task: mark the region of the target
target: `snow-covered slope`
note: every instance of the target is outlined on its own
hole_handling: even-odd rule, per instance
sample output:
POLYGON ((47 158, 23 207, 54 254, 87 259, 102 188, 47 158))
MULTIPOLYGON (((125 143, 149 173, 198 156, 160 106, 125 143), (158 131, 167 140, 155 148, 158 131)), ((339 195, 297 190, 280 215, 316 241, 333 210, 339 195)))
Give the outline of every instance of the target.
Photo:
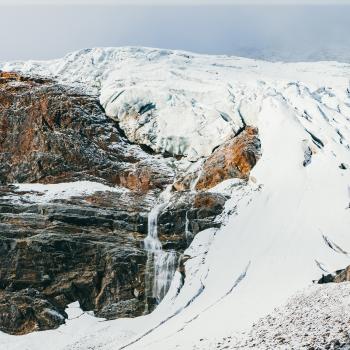
POLYGON ((0 341, 10 349, 22 349, 25 343, 28 349, 45 349, 42 339, 57 339, 51 349, 183 349, 200 348, 200 339, 213 339, 249 328, 255 321, 286 301, 293 293, 310 285, 324 273, 349 266, 350 236, 350 65, 333 62, 305 63, 272 63, 225 56, 206 56, 176 51, 134 48, 83 50, 52 62, 21 62, 0 64, 2 70, 15 70, 55 77, 62 83, 80 85, 89 92, 97 94, 108 115, 120 121, 120 126, 130 140, 147 145, 156 151, 184 155, 191 161, 209 155, 214 148, 239 131, 244 124, 257 125, 262 146, 262 157, 252 172, 248 183, 229 181, 219 185, 218 191, 232 194, 222 218, 224 225, 217 231, 212 229, 198 233, 186 254, 192 257, 186 263, 186 281, 179 293, 180 275, 176 274, 167 296, 152 314, 132 320, 119 320, 101 323, 98 319, 80 325, 86 329, 71 339, 67 339, 74 326, 72 321, 55 331, 37 333, 17 338, 0 333, 0 341))
POLYGON ((110 187, 97 182, 85 181, 75 181, 77 182, 52 184, 26 184, 13 184, 16 186, 14 194, 2 198, 10 200, 13 202, 21 200, 34 203, 43 203, 52 201, 56 199, 67 199, 76 196, 84 196, 92 194, 96 192, 105 192, 103 191, 117 192, 128 191, 125 189, 110 187))

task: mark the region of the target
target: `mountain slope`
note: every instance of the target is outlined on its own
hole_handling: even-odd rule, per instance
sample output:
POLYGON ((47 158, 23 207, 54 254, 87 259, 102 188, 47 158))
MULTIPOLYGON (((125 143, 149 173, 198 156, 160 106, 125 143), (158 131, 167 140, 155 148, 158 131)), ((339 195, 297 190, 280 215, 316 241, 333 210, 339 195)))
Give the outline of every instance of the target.
POLYGON ((220 219, 222 223, 221 229, 211 228, 198 233, 185 253, 189 259, 184 263, 185 281, 181 287, 181 273, 176 272, 168 294, 152 314, 131 320, 121 319, 102 323, 85 314, 80 321, 74 319, 58 330, 31 334, 17 339, 0 333, 0 338, 9 349, 18 349, 27 343, 29 349, 42 349, 41 339, 55 337, 54 349, 84 349, 88 347, 107 349, 190 349, 200 345, 200 339, 213 339, 247 329, 257 320, 282 304, 297 291, 310 285, 324 273, 331 272, 349 265, 350 238, 349 234, 350 220, 350 66, 333 62, 305 63, 271 63, 231 57, 203 56, 185 52, 135 48, 82 50, 52 62, 21 62, 0 64, 1 70, 18 70, 27 74, 39 74, 63 83, 81 87, 88 93, 97 94, 107 115, 117 121, 129 141, 147 146, 153 152, 175 156, 187 163, 195 162, 184 172, 190 174, 194 167, 201 172, 203 161, 221 144, 240 133, 246 125, 257 127, 261 146, 261 157, 250 173, 248 181, 236 179, 227 180, 208 190, 230 195, 220 219), (83 330, 70 339, 70 335, 78 326, 83 330))

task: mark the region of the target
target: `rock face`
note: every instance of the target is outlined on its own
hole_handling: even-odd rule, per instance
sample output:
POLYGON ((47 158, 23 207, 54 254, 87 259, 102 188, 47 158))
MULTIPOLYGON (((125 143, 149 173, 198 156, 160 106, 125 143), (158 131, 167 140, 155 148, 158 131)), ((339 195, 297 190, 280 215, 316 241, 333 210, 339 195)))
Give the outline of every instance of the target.
POLYGON ((12 73, 0 73, 0 183, 21 182, 37 182, 48 183, 78 180, 93 180, 126 187, 136 190, 146 191, 152 188, 161 188, 172 181, 173 171, 153 156, 151 163, 147 153, 140 148, 129 143, 118 130, 118 125, 105 116, 103 109, 99 104, 97 98, 85 95, 78 90, 62 86, 52 81, 39 78, 31 78, 12 73))
POLYGON ((337 273, 334 279, 334 282, 337 283, 350 281, 350 265, 343 270, 337 273))
MULTIPOLYGON (((83 310, 93 310, 96 315, 110 319, 121 317, 135 317, 143 314, 145 310, 145 271, 147 255, 143 247, 143 241, 147 232, 147 215, 153 204, 155 194, 149 193, 144 195, 133 192, 127 192, 123 195, 111 192, 100 192, 82 198, 76 197, 69 200, 57 200, 53 203, 28 204, 8 200, 14 188, 3 185, 1 189, 0 206, 0 306, 2 313, 0 319, 0 329, 6 332, 17 334, 57 327, 64 322, 65 315, 64 310, 69 303, 78 300, 83 310), (30 288, 31 294, 26 293, 30 288)), ((159 216, 159 234, 164 249, 174 249, 180 254, 188 245, 196 233, 205 228, 219 226, 213 220, 223 209, 226 198, 218 194, 203 193, 195 194, 188 193, 180 198, 179 193, 175 193, 169 204, 159 216), (186 213, 190 224, 186 227, 186 213)))
POLYGON ((228 141, 214 151, 212 155, 205 161, 201 175, 196 185, 196 190, 204 190, 213 187, 224 180, 231 178, 247 179, 252 168, 254 167, 261 155, 260 151, 261 147, 257 129, 253 127, 248 126, 236 137, 228 141))
POLYGON ((55 305, 39 292, 32 288, 27 288, 16 293, 10 292, 0 292, 0 314, 1 330, 11 334, 24 334, 38 330, 46 330, 55 328, 59 325, 64 324, 66 315, 63 309, 59 305, 55 305))
MULTIPOLYGON (((147 255, 143 243, 147 233, 147 217, 161 190, 174 181, 174 171, 171 163, 177 161, 173 158, 163 158, 141 146, 130 143, 125 137, 116 122, 107 118, 96 98, 45 79, 22 76, 18 74, 0 72, 0 274, 0 330, 13 334, 22 334, 34 331, 54 328, 64 323, 67 316, 64 311, 69 302, 79 301, 81 308, 108 319, 139 316, 145 312, 145 274, 147 255), (88 180, 126 188, 118 192, 106 191, 63 199, 38 202, 28 200, 24 192, 18 192, 12 183, 31 182, 54 183, 88 180)), ((226 198, 218 193, 188 192, 173 192, 169 202, 159 215, 158 225, 159 237, 165 250, 175 250, 178 257, 187 248, 195 234, 208 227, 218 227, 217 216, 222 212, 226 198)))

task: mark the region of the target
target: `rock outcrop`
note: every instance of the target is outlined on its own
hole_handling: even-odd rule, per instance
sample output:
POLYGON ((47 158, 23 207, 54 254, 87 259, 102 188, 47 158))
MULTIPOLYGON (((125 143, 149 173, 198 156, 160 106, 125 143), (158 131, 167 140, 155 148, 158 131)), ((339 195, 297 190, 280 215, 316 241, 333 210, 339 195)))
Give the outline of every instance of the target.
POLYGON ((248 179, 250 171, 254 167, 261 155, 261 147, 257 129, 253 127, 247 126, 238 136, 228 141, 215 150, 211 156, 205 161, 201 174, 196 185, 196 190, 203 190, 211 188, 224 180, 232 178, 248 179))
POLYGON ((38 330, 46 330, 54 328, 64 323, 67 316, 62 307, 50 301, 38 291, 32 288, 27 288, 14 293, 12 292, 0 291, 0 318, 1 330, 10 334, 24 334, 38 330))
MULTIPOLYGON (((14 188, 4 185, 1 189, 0 206, 0 298, 3 294, 1 308, 0 329, 7 332, 17 334, 59 326, 65 318, 64 308, 70 303, 78 300, 83 310, 93 310, 96 315, 110 319, 121 317, 135 317, 143 314, 145 310, 145 270, 147 254, 143 248, 143 241, 147 233, 147 215, 153 205, 154 193, 142 194, 130 192, 123 194, 108 192, 98 192, 93 195, 46 203, 19 203, 10 199, 14 188), (31 297, 23 293, 28 289, 36 291, 31 297), (52 310, 56 313, 43 311, 45 309, 52 310)), ((169 204, 159 215, 159 235, 164 249, 176 250, 180 255, 189 244, 196 233, 205 228, 218 226, 214 219, 223 209, 226 198, 218 194, 204 193, 193 194, 189 193, 181 197, 176 192, 169 204), (186 218, 190 222, 186 228, 186 218)))
POLYGON ((166 208, 160 213, 158 220, 159 228, 158 232, 160 239, 163 243, 164 247, 170 249, 184 250, 195 235, 201 231, 211 227, 218 227, 221 225, 214 220, 223 211, 225 203, 227 199, 222 195, 217 193, 199 192, 182 192, 184 193, 175 192, 166 208))

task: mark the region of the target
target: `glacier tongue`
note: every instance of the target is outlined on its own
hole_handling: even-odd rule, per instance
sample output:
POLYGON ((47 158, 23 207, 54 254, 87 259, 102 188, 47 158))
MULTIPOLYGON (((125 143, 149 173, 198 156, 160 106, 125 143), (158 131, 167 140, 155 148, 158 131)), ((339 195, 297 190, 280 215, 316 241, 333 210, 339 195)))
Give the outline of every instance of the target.
POLYGON ((141 70, 136 76, 135 72, 132 82, 127 81, 120 88, 120 81, 115 82, 110 76, 102 89, 100 99, 107 115, 119 122, 121 127, 129 139, 135 142, 147 145, 157 152, 175 155, 185 155, 191 160, 196 160, 201 157, 210 155, 213 149, 221 144, 227 139, 233 136, 242 125, 241 121, 234 112, 234 106, 226 84, 217 83, 213 85, 209 82, 198 80, 193 82, 186 88, 188 75, 178 74, 170 65, 166 65, 158 70, 157 76, 150 77, 141 70))

